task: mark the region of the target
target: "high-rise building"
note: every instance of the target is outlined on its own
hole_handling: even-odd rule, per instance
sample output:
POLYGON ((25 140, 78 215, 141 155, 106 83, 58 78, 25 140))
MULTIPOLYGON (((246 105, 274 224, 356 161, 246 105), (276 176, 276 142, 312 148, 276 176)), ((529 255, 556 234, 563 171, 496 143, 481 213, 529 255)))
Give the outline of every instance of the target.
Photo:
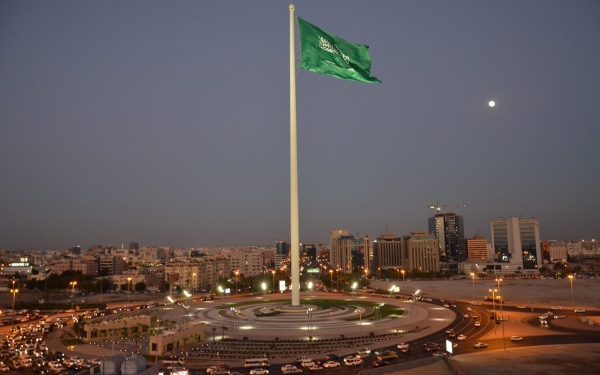
POLYGON ((346 273, 358 272, 362 273, 365 269, 369 270, 370 252, 371 248, 368 235, 361 239, 358 233, 355 237, 347 230, 332 230, 330 233, 330 265, 346 273))
POLYGON ((407 269, 408 261, 408 255, 404 246, 404 242, 402 237, 397 236, 390 234, 383 234, 375 239, 373 242, 373 255, 372 268, 371 273, 380 272, 380 270, 395 269, 407 269))
POLYGON ((525 270, 539 269, 541 266, 541 254, 538 222, 535 218, 527 219, 520 219, 513 217, 510 218, 491 221, 491 230, 494 253, 493 259, 495 263, 507 263, 520 266, 525 270))
POLYGON ((488 245, 487 240, 483 237, 478 236, 474 236, 474 237, 466 240, 468 259, 471 260, 485 260, 490 258, 490 254, 488 254, 488 245))
POLYGON ((464 235, 464 226, 463 217, 454 213, 440 213, 428 218, 428 228, 429 234, 433 234, 439 243, 439 256, 442 262, 460 262, 466 260, 466 255, 464 235))
POLYGON ((286 262, 289 256, 291 249, 291 244, 282 240, 275 241, 273 261, 275 269, 281 269, 286 262))
POLYGON ((428 234, 424 232, 411 232, 410 235, 403 236, 404 244, 408 257, 408 270, 412 270, 416 269, 427 272, 432 271, 436 272, 440 270, 440 263, 438 247, 439 245, 438 241, 433 234, 428 234))

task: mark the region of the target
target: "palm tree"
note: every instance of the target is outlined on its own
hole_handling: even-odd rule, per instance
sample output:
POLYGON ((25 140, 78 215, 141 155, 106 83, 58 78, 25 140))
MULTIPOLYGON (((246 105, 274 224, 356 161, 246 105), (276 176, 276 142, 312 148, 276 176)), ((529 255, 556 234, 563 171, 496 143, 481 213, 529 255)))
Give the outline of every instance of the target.
POLYGON ((220 327, 222 328, 222 341, 224 338, 224 332, 229 329, 227 328, 229 327, 224 326, 220 327))
POLYGON ((187 353, 186 347, 187 341, 190 339, 186 337, 185 337, 183 338, 182 339, 184 349, 184 353, 187 353))
POLYGON ((200 335, 198 334, 193 334, 189 337, 198 342, 199 342, 200 335))
POLYGON ((216 327, 212 327, 213 335, 213 343, 217 342, 215 340, 215 332, 217 328, 216 327))

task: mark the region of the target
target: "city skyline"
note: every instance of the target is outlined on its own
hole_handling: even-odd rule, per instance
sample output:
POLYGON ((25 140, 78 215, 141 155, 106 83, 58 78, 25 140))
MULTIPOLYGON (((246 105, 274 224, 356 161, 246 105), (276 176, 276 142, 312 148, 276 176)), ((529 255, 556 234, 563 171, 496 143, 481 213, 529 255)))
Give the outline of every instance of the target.
MULTIPOLYGON (((138 242, 143 246, 194 247, 272 245, 278 237, 289 241, 289 170, 288 3, 267 1, 195 2, 171 4, 158 1, 85 3, 4 1, 0 7, 0 41, 4 53, 0 60, 0 248, 49 249, 138 242)), ((594 36, 600 34, 599 3, 547 1, 484 3, 470 1, 396 2, 295 2, 297 16, 348 41, 368 45, 372 60, 371 73, 383 83, 370 85, 343 81, 301 70, 297 71, 300 241, 326 243, 331 229, 344 229, 374 238, 386 232, 398 235, 427 230, 430 205, 468 205, 445 210, 463 216, 465 239, 478 233, 490 241, 490 222, 501 217, 537 218, 541 239, 576 240, 597 238, 600 211, 598 149, 600 114, 600 48, 594 36)))

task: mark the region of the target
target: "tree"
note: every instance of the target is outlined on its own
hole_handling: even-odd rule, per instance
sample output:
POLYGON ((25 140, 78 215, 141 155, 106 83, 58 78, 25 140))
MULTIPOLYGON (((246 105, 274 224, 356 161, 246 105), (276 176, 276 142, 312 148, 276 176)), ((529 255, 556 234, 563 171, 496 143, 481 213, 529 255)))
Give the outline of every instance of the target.
POLYGON ((216 327, 212 327, 213 335, 213 343, 216 343, 215 337, 215 333, 217 328, 216 327))
POLYGON ((145 282, 141 281, 134 285, 134 290, 138 292, 142 292, 146 290, 147 286, 146 286, 145 282))
POLYGON ((228 327, 224 326, 220 327, 222 328, 222 341, 224 338, 224 332, 228 330, 228 327))
POLYGON ((187 353, 186 347, 187 341, 188 343, 189 338, 185 337, 183 338, 182 339, 184 349, 184 353, 187 353))

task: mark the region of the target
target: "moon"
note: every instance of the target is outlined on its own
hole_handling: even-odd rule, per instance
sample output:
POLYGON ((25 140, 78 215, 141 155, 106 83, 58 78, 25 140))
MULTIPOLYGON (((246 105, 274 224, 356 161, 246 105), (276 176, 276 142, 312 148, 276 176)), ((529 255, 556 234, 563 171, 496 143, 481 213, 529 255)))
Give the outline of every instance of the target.
POLYGON ((495 101, 489 101, 489 104, 488 102, 489 107, 494 107, 496 105, 495 101))

